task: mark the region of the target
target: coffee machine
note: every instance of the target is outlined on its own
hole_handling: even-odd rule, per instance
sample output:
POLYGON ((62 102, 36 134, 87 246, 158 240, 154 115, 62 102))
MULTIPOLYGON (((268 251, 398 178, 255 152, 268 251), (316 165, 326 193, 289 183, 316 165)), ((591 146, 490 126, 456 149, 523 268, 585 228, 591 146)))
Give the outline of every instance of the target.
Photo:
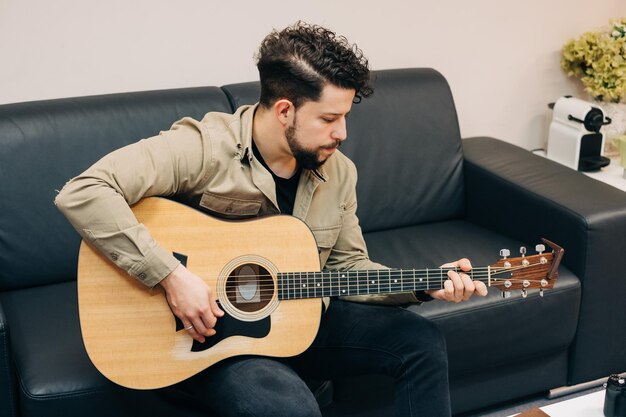
POLYGON ((562 164, 579 171, 595 171, 609 164, 610 160, 602 155, 604 147, 604 134, 600 131, 602 126, 612 123, 611 119, 605 116, 602 109, 587 102, 570 96, 564 96, 549 105, 553 110, 553 116, 549 131, 547 157, 562 164))

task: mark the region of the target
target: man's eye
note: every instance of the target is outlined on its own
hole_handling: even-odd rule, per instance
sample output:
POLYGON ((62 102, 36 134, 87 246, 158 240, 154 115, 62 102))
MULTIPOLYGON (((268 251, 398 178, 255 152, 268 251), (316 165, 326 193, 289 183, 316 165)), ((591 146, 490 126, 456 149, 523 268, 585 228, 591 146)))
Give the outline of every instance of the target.
POLYGON ((327 123, 331 123, 335 121, 335 119, 333 118, 322 118, 323 121, 327 123))

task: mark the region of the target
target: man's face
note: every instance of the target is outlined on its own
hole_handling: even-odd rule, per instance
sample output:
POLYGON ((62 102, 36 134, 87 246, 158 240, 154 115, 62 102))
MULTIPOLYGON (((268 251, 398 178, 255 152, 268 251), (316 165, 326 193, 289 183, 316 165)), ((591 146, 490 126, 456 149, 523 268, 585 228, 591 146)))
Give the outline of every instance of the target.
POLYGON ((285 131, 286 138, 292 153, 296 159, 299 166, 306 169, 315 169, 319 167, 333 154, 336 149, 347 136, 346 125, 346 117, 350 110, 355 96, 355 90, 341 88, 327 84, 322 91, 319 101, 307 101, 297 109, 292 123, 285 131))

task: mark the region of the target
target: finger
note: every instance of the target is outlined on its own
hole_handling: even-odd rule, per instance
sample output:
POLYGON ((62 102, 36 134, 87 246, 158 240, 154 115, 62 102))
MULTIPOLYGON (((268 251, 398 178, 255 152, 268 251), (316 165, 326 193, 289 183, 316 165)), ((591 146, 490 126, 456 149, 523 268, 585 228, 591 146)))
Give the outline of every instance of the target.
POLYGON ((471 279, 467 274, 462 273, 460 276, 461 279, 464 287, 463 296, 463 300, 467 300, 473 295, 475 291, 475 287, 474 283, 471 279))
MULTIPOLYGON (((214 332, 212 329, 208 329, 205 325, 201 317, 197 316, 192 319, 191 322, 194 327, 195 332, 203 339, 204 339, 204 336, 208 336, 212 334, 214 332), (211 332, 208 331, 211 330, 211 332)), ((203 343, 204 341, 205 340, 201 340, 195 339, 203 343)))
POLYGON ((464 291, 464 287, 463 282, 459 274, 451 270, 448 272, 448 276, 454 287, 454 297, 453 301, 458 302, 463 299, 464 291))
POLYGON ((459 260, 455 263, 464 271, 467 272, 471 271, 472 267, 470 260, 466 258, 463 258, 459 260))
POLYGON ((462 269, 463 271, 467 272, 471 270, 472 268, 471 262, 467 258, 463 258, 453 262, 449 262, 444 264, 439 267, 442 268, 453 268, 458 267, 462 269))
POLYGON ((194 326, 189 322, 187 322, 187 323, 184 327, 188 334, 195 340, 201 343, 203 343, 205 339, 204 339, 203 335, 199 334, 196 330, 194 326))
POLYGON ((488 290, 486 286, 483 282, 479 281, 474 281, 476 292, 479 296, 485 296, 488 294, 488 290))
POLYGON ((454 284, 452 280, 449 279, 444 282, 443 295, 445 300, 448 301, 455 301, 455 288, 454 284))
POLYGON ((217 322, 217 317, 215 317, 210 309, 208 309, 200 317, 204 325, 208 332, 203 334, 208 336, 211 335, 215 334, 215 332, 214 328, 217 322))
POLYGON ((223 310, 219 307, 219 305, 213 296, 210 296, 210 307, 213 314, 217 317, 221 317, 225 314, 223 310))

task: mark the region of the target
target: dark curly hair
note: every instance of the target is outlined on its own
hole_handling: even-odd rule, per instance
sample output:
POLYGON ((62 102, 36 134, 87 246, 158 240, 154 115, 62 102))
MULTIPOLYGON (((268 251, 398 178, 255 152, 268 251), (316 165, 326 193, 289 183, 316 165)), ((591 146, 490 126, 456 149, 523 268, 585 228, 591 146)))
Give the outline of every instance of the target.
POLYGON ((370 84, 370 72, 367 59, 356 45, 351 45, 346 38, 320 26, 312 25, 300 21, 280 31, 273 30, 263 41, 256 57, 261 83, 261 93, 260 102, 262 106, 269 107, 277 100, 286 98, 292 102, 296 108, 306 101, 319 99, 325 84, 329 83, 338 87, 356 90, 355 103, 372 94, 373 90, 370 84))

